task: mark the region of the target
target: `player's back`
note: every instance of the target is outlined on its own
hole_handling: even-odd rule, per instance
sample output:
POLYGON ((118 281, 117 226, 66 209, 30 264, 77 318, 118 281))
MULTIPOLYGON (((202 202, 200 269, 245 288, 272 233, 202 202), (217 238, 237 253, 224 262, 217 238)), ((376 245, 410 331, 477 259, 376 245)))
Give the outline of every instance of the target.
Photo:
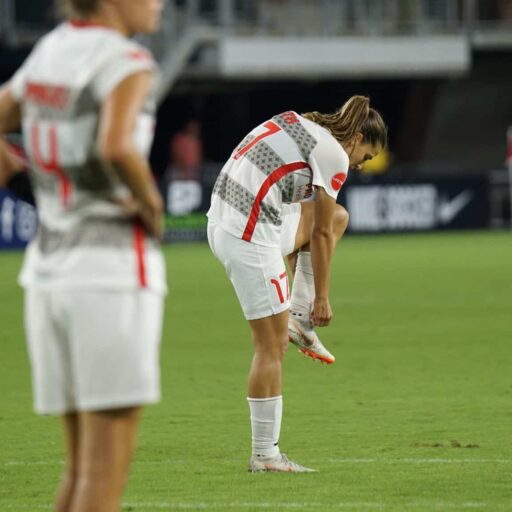
POLYGON ((281 214, 282 204, 311 199, 314 184, 324 185, 322 177, 326 169, 332 168, 330 162, 324 163, 326 156, 333 155, 335 160, 333 169, 344 168, 346 155, 340 145, 328 131, 320 126, 292 111, 288 111, 277 115, 252 130, 237 147, 221 171, 213 191, 211 207, 208 213, 210 221, 219 224, 227 231, 233 235, 261 245, 276 246, 280 245, 281 214))
MULTIPOLYGON (((33 170, 32 174, 41 220, 49 228, 65 230, 68 224, 80 221, 79 209, 85 216, 94 203, 102 203, 102 211, 110 208, 112 215, 118 208, 104 199, 121 191, 120 183, 99 158, 96 148, 97 131, 101 102, 122 74, 132 67, 130 60, 151 59, 130 42, 112 30, 100 27, 85 27, 64 23, 42 39, 13 80, 14 87, 18 88, 23 110, 23 122, 24 142, 33 170), (129 61, 123 65, 123 59, 129 61)), ((144 134, 139 130, 137 135, 141 142, 141 150, 146 150, 151 137, 150 133, 144 134)))
MULTIPOLYGON (((155 68, 151 56, 136 43, 105 27, 65 22, 43 38, 11 81, 11 89, 21 104, 24 142, 29 159, 40 223, 37 236, 28 251, 22 278, 23 283, 63 281, 76 284, 88 281, 117 284, 134 282, 127 274, 138 265, 131 262, 134 243, 134 221, 127 216, 119 202, 130 193, 116 174, 100 157, 97 147, 100 112, 105 98, 124 78, 138 71, 151 71, 155 68), (106 256, 103 267, 93 256, 99 251, 106 256), (130 255, 121 265, 113 263, 128 251, 130 255)), ((154 99, 152 95, 137 119, 134 140, 141 153, 147 154, 152 140, 154 99)), ((136 230, 139 244, 143 244, 145 234, 136 230)), ((159 269, 158 286, 163 288, 159 269)))

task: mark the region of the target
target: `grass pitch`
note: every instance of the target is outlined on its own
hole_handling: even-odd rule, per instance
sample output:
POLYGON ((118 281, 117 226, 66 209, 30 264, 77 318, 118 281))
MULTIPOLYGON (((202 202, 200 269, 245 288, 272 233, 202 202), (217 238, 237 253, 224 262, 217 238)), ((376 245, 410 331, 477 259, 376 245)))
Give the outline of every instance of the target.
MULTIPOLYGON (((512 235, 508 233, 467 233, 457 234, 348 237, 338 247, 333 265, 331 300, 335 314, 331 327, 319 331, 322 339, 338 358, 330 368, 303 358, 292 347, 286 357, 284 373, 284 412, 281 447, 291 458, 321 471, 315 475, 247 474, 246 469, 251 445, 245 383, 252 353, 249 332, 224 271, 205 245, 173 246, 166 249, 170 287, 162 354, 164 402, 147 408, 141 429, 139 447, 122 511, 200 510, 211 511, 426 511, 512 511, 512 235)), ((15 281, 22 254, 0 253, 0 441, 0 512, 51 509, 54 490, 62 467, 63 449, 58 420, 37 417, 32 413, 28 365, 22 329, 22 294, 15 281)))

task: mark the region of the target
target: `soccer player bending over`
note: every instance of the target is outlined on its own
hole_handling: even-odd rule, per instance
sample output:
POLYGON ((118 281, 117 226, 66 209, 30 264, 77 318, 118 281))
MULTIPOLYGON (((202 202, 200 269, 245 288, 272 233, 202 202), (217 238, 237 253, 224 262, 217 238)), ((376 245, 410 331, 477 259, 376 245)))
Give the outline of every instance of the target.
POLYGON ((363 163, 378 154, 387 143, 387 129, 379 113, 370 106, 368 97, 353 96, 337 111, 331 114, 313 112, 300 115, 292 111, 279 114, 252 130, 234 151, 224 166, 215 184, 208 216, 208 239, 212 251, 224 266, 234 287, 245 316, 251 328, 255 352, 249 375, 248 393, 252 430, 252 456, 249 463, 249 471, 281 471, 304 472, 311 470, 287 459, 278 446, 282 412, 281 376, 282 360, 289 341, 295 343, 304 354, 327 363, 334 363, 334 357, 323 345, 314 331, 313 326, 327 326, 332 318, 329 293, 331 259, 335 246, 347 227, 348 215, 345 209, 336 203, 338 193, 346 179, 349 168, 360 169, 363 163), (283 256, 287 256, 295 275, 290 305, 288 281, 283 256))
MULTIPOLYGON (((137 426, 142 406, 159 400, 160 390, 158 357, 166 281, 164 263, 159 244, 163 205, 152 179, 146 155, 152 140, 154 103, 154 61, 145 49, 127 38, 137 32, 153 32, 158 25, 164 0, 67 0, 74 16, 41 39, 12 79, 0 89, 0 135, 21 126, 39 218, 39 231, 27 250, 19 282, 25 287, 25 324, 32 371, 35 409, 37 413, 61 415, 67 444, 66 466, 55 505, 56 512, 118 512, 135 442, 137 426)), ((0 144, 0 182, 6 183, 20 170, 4 144, 0 144)))

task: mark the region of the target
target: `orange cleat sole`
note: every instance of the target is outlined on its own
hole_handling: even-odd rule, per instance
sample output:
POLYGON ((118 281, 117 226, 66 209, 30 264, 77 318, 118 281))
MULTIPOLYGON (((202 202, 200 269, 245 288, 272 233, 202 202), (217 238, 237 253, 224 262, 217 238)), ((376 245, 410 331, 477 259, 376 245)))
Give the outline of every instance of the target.
POLYGON ((321 356, 309 350, 300 348, 297 350, 305 356, 329 365, 334 363, 336 359, 329 359, 321 356))

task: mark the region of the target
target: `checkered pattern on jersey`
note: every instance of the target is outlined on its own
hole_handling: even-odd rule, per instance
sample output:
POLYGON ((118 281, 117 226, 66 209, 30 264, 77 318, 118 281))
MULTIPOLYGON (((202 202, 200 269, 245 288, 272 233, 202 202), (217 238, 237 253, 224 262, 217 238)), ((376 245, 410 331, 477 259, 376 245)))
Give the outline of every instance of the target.
MULTIPOLYGON (((247 152, 244 156, 262 172, 267 176, 280 167, 286 165, 286 162, 264 141, 259 141, 256 145, 247 152)), ((278 187, 281 191, 283 202, 291 202, 294 191, 294 179, 292 175, 287 175, 276 183, 278 187)))
MULTIPOLYGON (((249 217, 253 205, 255 201, 255 196, 248 191, 248 190, 225 173, 221 173, 217 179, 213 191, 216 194, 224 201, 239 212, 248 217, 249 217)), ((278 226, 282 224, 279 211, 275 208, 262 202, 258 222, 269 223, 278 226)))
MULTIPOLYGON (((113 194, 115 189, 114 181, 109 176, 105 170, 104 164, 97 157, 93 157, 84 165, 72 166, 68 166, 63 169, 68 180, 75 191, 88 192, 92 193, 113 194)), ((58 193, 60 183, 56 174, 51 172, 46 171, 33 164, 31 167, 31 180, 36 189, 41 193, 54 195, 58 193)))
MULTIPOLYGON (((84 219, 80 225, 80 229, 77 229, 63 233, 59 231, 55 231, 49 228, 41 221, 39 223, 37 235, 36 234, 39 249, 44 254, 49 254, 57 251, 88 247, 109 248, 123 248, 130 249, 133 245, 133 222, 127 219, 103 219, 97 218, 84 219)), ((156 242, 148 238, 145 243, 153 248, 156 247, 156 242)))
POLYGON ((264 141, 261 140, 253 146, 243 157, 247 159, 257 167, 262 172, 267 176, 280 167, 286 164, 282 158, 264 141))
POLYGON ((310 155, 317 144, 317 139, 306 129, 302 123, 298 122, 290 123, 286 118, 286 112, 273 117, 272 121, 279 125, 294 141, 303 155, 305 161, 308 161, 310 155))

